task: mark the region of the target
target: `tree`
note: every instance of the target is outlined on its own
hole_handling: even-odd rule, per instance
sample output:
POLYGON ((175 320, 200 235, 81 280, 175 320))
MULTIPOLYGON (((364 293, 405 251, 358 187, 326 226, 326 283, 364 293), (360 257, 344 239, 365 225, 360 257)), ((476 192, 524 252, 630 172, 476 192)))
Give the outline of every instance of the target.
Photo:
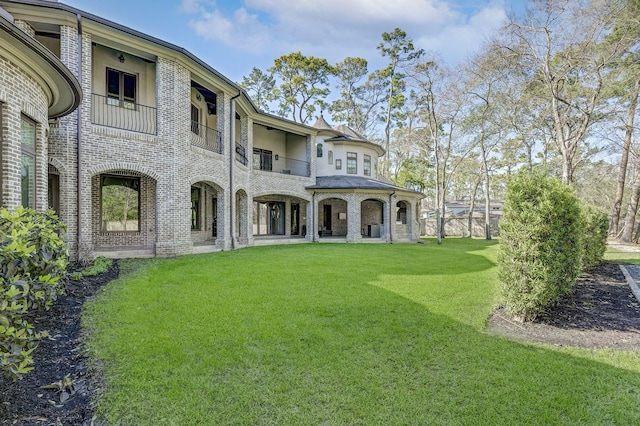
POLYGON ((274 92, 275 86, 275 79, 272 73, 266 73, 254 66, 248 77, 243 75, 243 80, 238 84, 245 89, 257 107, 266 112, 270 112, 270 103, 275 100, 274 92))
POLYGON ((566 183, 572 183, 576 158, 592 124, 603 117, 603 88, 606 84, 607 67, 618 58, 627 41, 608 44, 605 49, 601 43, 608 30, 608 16, 616 11, 617 4, 597 0, 590 2, 589 7, 583 7, 582 3, 569 0, 547 0, 534 3, 521 24, 513 19, 503 29, 505 36, 500 47, 505 58, 510 59, 513 66, 520 66, 525 74, 530 76, 530 91, 546 101, 553 126, 553 139, 562 158, 562 180, 566 183))
POLYGON ((284 116, 290 115, 292 120, 305 124, 311 119, 318 105, 323 110, 325 97, 330 93, 329 84, 329 77, 334 74, 334 69, 325 59, 302 55, 299 51, 275 58, 274 65, 268 70, 282 82, 276 92, 280 100, 279 105, 279 115, 284 116))
POLYGON ((389 176, 390 150, 390 141, 393 113, 393 111, 402 106, 405 101, 403 93, 405 85, 405 76, 401 71, 412 62, 424 55, 424 50, 420 49, 416 50, 411 39, 407 37, 406 33, 398 28, 391 33, 385 32, 381 35, 383 40, 377 48, 383 57, 388 57, 389 63, 385 69, 381 71, 381 76, 385 77, 389 81, 387 102, 384 131, 386 155, 385 162, 385 175, 389 176))
POLYGON ((338 80, 336 87, 340 90, 340 97, 333 102, 329 107, 333 121, 345 123, 367 138, 372 138, 376 125, 380 118, 378 108, 386 99, 386 89, 388 82, 380 76, 380 72, 373 72, 366 77, 368 72, 368 64, 365 59, 348 57, 341 62, 335 65, 335 75, 338 80))

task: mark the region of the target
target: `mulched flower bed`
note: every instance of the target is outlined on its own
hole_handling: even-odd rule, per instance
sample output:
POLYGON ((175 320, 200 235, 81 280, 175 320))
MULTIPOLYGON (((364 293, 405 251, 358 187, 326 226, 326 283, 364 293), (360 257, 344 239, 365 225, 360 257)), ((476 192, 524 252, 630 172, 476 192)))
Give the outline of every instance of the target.
POLYGON ((83 350, 79 317, 83 303, 95 294, 101 286, 118 277, 118 266, 116 261, 105 274, 93 277, 86 277, 81 280, 64 282, 66 294, 60 297, 49 311, 44 311, 32 321, 37 330, 49 330, 50 337, 43 340, 33 354, 35 368, 21 380, 13 382, 0 375, 0 425, 91 425, 94 415, 93 398, 98 393, 99 383, 89 372, 88 363, 83 350), (73 389, 63 385, 63 392, 58 389, 41 389, 57 382, 63 382, 66 376, 73 382, 73 389))

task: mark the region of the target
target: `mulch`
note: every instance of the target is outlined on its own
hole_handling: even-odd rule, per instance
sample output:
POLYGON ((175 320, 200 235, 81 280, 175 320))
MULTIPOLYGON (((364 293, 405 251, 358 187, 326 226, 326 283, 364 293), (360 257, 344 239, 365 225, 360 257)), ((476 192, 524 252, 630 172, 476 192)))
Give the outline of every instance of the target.
POLYGON ((559 346, 571 346, 589 348, 609 348, 621 350, 640 350, 640 303, 633 294, 617 262, 604 262, 579 278, 575 292, 566 296, 560 303, 532 322, 522 323, 513 319, 502 309, 496 310, 489 319, 487 330, 491 333, 503 335, 517 340, 541 342, 559 346))
MULTIPOLYGON (((95 401, 100 393, 100 382, 95 369, 91 369, 82 344, 82 336, 79 321, 82 304, 96 293, 100 287, 118 276, 118 266, 115 262, 113 267, 103 275, 66 283, 66 295, 60 298, 49 311, 36 319, 36 328, 49 330, 51 338, 43 341, 34 353, 35 369, 21 380, 14 383, 0 376, 0 425, 93 425, 95 418, 95 401), (61 398, 61 392, 41 387, 63 380, 67 375, 74 381, 74 390, 61 398)), ((526 342, 540 342, 561 346, 573 346, 591 348, 610 348, 622 350, 640 350, 640 303, 632 293, 617 263, 605 262, 581 276, 574 293, 563 299, 558 305, 534 322, 524 324, 513 320, 500 308, 489 317, 487 332, 526 342)))
POLYGON ((0 375, 0 425, 91 425, 94 417, 94 398, 99 392, 99 382, 96 375, 90 371, 89 360, 85 356, 80 325, 80 316, 82 305, 88 298, 92 297, 101 286, 118 277, 119 271, 116 261, 105 274, 93 277, 86 277, 81 280, 65 282, 65 295, 59 297, 52 307, 32 320, 36 330, 49 330, 50 337, 42 340, 33 354, 35 368, 20 380, 13 382, 0 375), (43 389, 41 388, 63 380, 67 375, 74 383, 73 389, 65 389, 65 394, 55 389, 43 389))

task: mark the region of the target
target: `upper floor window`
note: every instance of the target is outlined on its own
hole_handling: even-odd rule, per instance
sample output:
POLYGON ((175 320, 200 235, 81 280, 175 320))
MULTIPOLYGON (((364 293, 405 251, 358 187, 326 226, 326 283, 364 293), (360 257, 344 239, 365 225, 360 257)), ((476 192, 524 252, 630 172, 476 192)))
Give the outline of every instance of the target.
POLYGON ((342 168, 342 160, 340 159, 336 159, 335 162, 335 166, 336 170, 341 170, 342 168))
POLYGON ((199 128, 200 122, 200 109, 195 105, 191 104, 191 131, 196 135, 200 134, 199 128))
POLYGON ((36 136, 36 124, 32 121, 24 116, 22 116, 21 123, 21 203, 23 207, 30 208, 35 208, 35 158, 36 136))
POLYGON ((371 156, 365 154, 363 157, 363 171, 364 175, 369 176, 371 176, 371 156))
POLYGON ((347 173, 350 174, 357 174, 357 153, 351 152, 347 152, 347 173))
POLYGON ((254 169, 269 171, 272 171, 272 151, 258 148, 253 148, 253 165, 254 169))
POLYGON ((323 157, 323 145, 319 143, 318 145, 317 143, 317 158, 319 158, 323 157))
POLYGON ((331 165, 333 164, 333 152, 334 151, 330 150, 328 152, 328 164, 331 165))
POLYGON ((136 76, 125 72, 107 68, 107 103, 129 109, 135 109, 136 99, 136 76))

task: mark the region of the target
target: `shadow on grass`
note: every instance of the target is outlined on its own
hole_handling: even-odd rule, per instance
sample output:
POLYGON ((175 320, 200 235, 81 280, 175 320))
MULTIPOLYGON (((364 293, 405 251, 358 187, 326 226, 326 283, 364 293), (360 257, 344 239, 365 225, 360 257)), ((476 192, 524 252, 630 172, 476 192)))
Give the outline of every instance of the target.
POLYGON ((453 298, 456 292, 484 293, 492 286, 484 281, 469 282, 471 276, 492 273, 493 262, 481 255, 464 252, 441 257, 418 245, 365 247, 325 244, 291 248, 262 248, 160 261, 119 281, 91 314, 101 316, 93 342, 98 356, 105 361, 109 386, 102 407, 114 422, 144 424, 516 424, 636 424, 640 418, 640 374, 600 362, 488 335, 456 319, 467 306, 453 298), (446 300, 430 300, 431 293, 445 286, 451 287, 446 300), (450 277, 434 284, 432 277, 450 277), (386 287, 371 284, 384 282, 386 287))

